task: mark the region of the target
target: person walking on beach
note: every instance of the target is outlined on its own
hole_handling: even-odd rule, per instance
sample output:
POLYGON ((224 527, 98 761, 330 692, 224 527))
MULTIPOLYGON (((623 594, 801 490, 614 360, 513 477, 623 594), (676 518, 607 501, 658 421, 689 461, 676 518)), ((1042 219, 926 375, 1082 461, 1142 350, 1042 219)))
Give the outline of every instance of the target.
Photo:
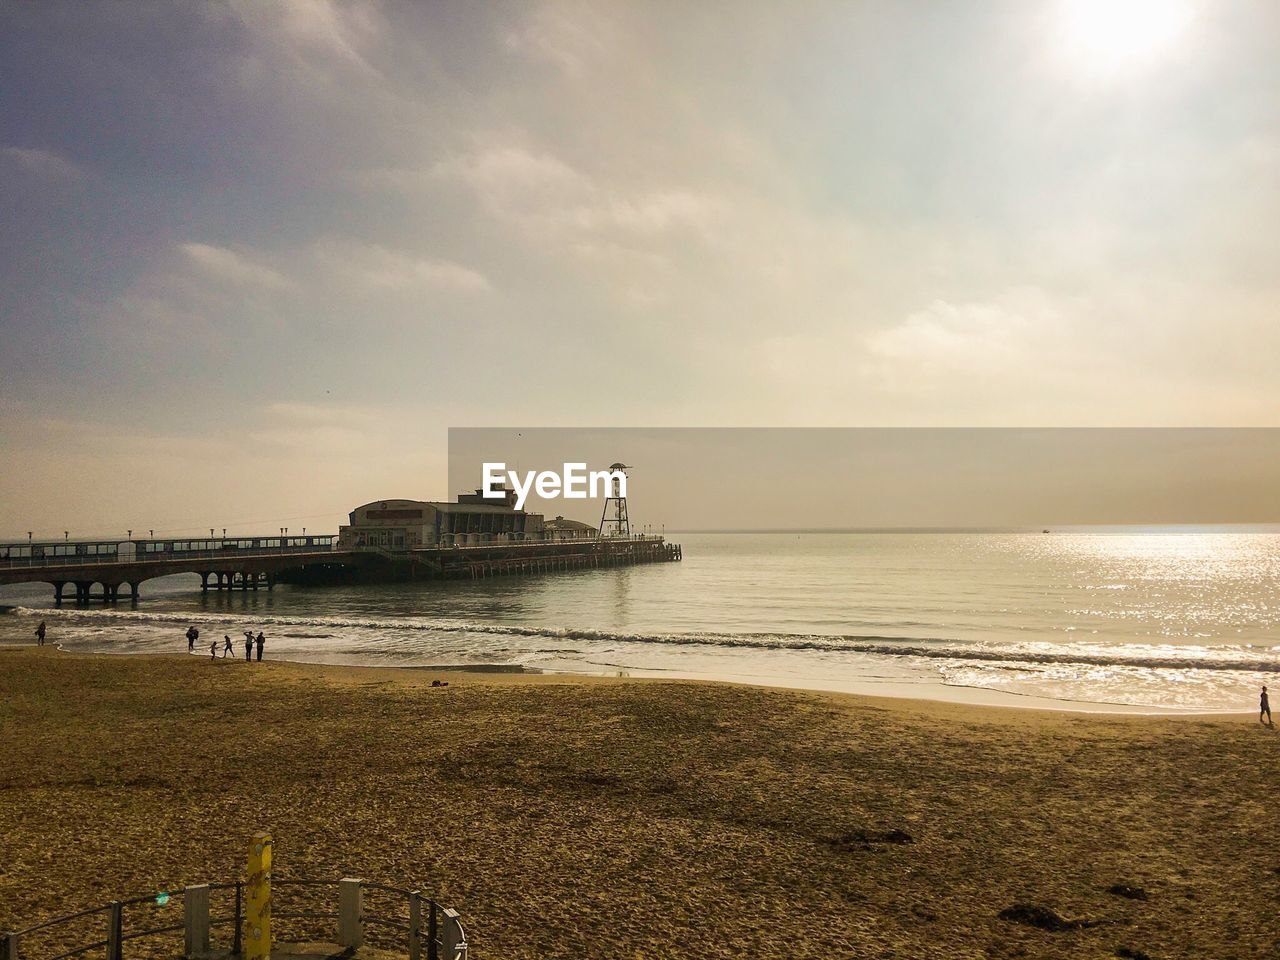
POLYGON ((229 635, 224 635, 224 639, 223 658, 226 658, 228 654, 234 655, 233 645, 229 635))
POLYGON ((1260 698, 1260 707, 1259 722, 1264 723, 1268 726, 1273 726, 1269 704, 1269 699, 1266 685, 1262 687, 1260 698))
POLYGON ((246 631, 245 636, 245 657, 246 661, 251 663, 254 643, 254 637, 252 631, 246 631))
POLYGON ((211 642, 210 648, 211 654, 211 659, 216 659, 217 651, 217 644, 216 639, 211 642))
POLYGON ((258 662, 262 661, 265 638, 263 632, 260 631, 257 635, 256 640, 256 658, 258 662))
POLYGON ((189 652, 194 652, 194 645, 199 636, 199 631, 194 625, 190 625, 186 633, 186 637, 188 640, 188 645, 189 652))
POLYGON ((46 633, 46 622, 42 620, 39 624, 35 631, 38 646, 43 646, 45 641, 46 633))

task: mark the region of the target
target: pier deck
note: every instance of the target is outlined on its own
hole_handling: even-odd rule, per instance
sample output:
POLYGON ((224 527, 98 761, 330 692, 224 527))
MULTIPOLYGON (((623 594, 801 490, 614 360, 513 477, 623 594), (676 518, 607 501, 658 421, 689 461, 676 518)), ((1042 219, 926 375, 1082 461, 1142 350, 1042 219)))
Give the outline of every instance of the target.
POLYGON ((400 550, 378 548, 338 549, 333 536, 216 538, 191 541, 130 540, 0 544, 0 585, 42 582, 52 584, 59 605, 67 588, 73 586, 76 603, 119 601, 122 586, 128 586, 127 599, 137 601, 141 583, 154 578, 184 573, 200 574, 202 590, 272 590, 277 582, 312 584, 533 574, 682 560, 681 547, 658 536, 496 542, 461 546, 452 545, 400 550))

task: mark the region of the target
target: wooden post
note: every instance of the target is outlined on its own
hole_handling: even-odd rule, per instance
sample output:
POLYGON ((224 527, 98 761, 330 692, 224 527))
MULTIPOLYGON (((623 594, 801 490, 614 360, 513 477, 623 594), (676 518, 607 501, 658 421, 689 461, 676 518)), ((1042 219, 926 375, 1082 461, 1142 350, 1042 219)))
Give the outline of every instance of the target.
POLYGON ((255 834, 250 845, 247 870, 247 901, 244 957, 248 960, 270 960, 272 941, 270 925, 271 917, 270 881, 272 864, 272 843, 270 833, 255 834))
POLYGON ((339 883, 338 945, 345 947, 360 947, 363 942, 362 915, 362 879, 344 878, 339 883))
POLYGON ((464 931, 460 922, 459 914, 454 909, 444 908, 442 912, 444 916, 443 927, 441 934, 442 950, 441 960, 466 960, 467 954, 467 945, 464 931))
POLYGON ((409 939, 408 946, 409 960, 421 960, 421 898, 420 891, 410 891, 409 898, 409 939))
POLYGON ((107 946, 107 960, 122 960, 123 926, 122 904, 114 900, 109 906, 107 946))
POLYGON ((3 945, 2 960, 19 960, 18 947, 19 949, 19 938, 17 933, 9 933, 4 935, 3 945))
POLYGON ((207 884, 186 887, 184 893, 185 952, 186 958, 196 958, 205 956, 209 952, 210 944, 209 908, 210 889, 207 884))

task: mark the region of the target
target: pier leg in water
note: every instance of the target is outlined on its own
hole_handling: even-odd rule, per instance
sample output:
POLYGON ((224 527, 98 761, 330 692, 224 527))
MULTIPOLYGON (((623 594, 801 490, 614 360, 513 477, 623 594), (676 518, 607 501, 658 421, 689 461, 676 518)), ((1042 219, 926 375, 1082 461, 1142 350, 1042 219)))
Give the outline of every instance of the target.
POLYGON ((59 607, 62 605, 63 597, 63 590, 66 584, 65 582, 60 581, 53 583, 55 591, 55 606, 59 607))

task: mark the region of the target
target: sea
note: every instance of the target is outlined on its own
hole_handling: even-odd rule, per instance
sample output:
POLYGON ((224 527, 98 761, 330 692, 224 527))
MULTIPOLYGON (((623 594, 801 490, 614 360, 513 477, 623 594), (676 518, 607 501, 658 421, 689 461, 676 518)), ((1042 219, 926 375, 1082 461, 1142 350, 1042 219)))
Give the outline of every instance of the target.
POLYGON ((1280 527, 1098 527, 1037 531, 695 532, 667 534, 683 548, 683 562, 486 579, 200 593, 198 576, 182 575, 145 582, 139 603, 54 609, 51 586, 43 584, 0 588, 0 644, 29 643, 39 620, 47 620, 49 641, 63 650, 109 654, 188 654, 184 634, 192 624, 201 631, 194 655, 208 659, 210 642, 263 630, 268 660, 431 669, 451 667, 722 680, 787 687, 1016 706, 1142 713, 1256 711, 1260 687, 1280 678, 1280 527))

